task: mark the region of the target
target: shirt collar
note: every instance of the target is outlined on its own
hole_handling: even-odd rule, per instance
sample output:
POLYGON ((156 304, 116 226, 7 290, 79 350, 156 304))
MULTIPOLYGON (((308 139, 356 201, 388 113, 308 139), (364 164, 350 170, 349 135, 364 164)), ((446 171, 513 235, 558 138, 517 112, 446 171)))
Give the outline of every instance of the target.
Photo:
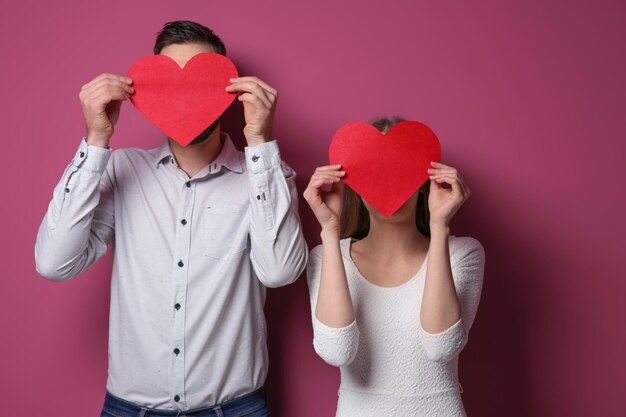
MULTIPOLYGON (((220 132, 220 138, 223 142, 222 148, 215 160, 206 166, 201 172, 212 173, 216 173, 220 171, 222 167, 225 167, 231 171, 238 173, 243 173, 242 160, 239 153, 228 134, 224 132, 220 132)), ((155 163, 157 168, 163 163, 170 160, 175 162, 169 143, 168 139, 165 139, 164 143, 158 149, 155 158, 155 163)))

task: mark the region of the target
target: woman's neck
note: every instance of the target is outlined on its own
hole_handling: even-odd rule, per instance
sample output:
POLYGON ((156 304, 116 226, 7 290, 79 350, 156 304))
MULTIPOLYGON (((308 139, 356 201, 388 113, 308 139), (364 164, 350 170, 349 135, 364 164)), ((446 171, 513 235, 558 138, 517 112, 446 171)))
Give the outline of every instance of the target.
POLYGON ((367 236, 361 240, 352 244, 350 248, 350 254, 359 271, 367 280, 376 285, 384 287, 395 287, 405 283, 417 274, 423 265, 429 246, 429 238, 421 234, 416 227, 414 220, 401 222, 376 221, 370 217, 370 230, 367 236))
POLYGON ((373 259, 393 259, 399 256, 402 257, 407 256, 412 257, 416 255, 426 253, 428 249, 430 239, 419 232, 416 226, 413 218, 406 221, 398 222, 394 222, 380 221, 370 217, 370 227, 368 235, 358 243, 359 251, 364 254, 366 254, 373 259))

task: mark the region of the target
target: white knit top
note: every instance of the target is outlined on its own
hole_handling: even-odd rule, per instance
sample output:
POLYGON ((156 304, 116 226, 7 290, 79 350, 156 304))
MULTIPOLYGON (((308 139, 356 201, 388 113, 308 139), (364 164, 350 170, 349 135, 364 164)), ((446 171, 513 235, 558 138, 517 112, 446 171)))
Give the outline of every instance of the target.
POLYGON ((343 239, 340 244, 356 320, 344 328, 331 328, 318 321, 315 314, 321 272, 321 244, 312 250, 307 270, 312 312, 315 350, 324 361, 341 369, 341 381, 337 411, 337 417, 392 416, 456 417, 465 416, 458 380, 458 355, 467 342, 467 335, 475 317, 481 293, 484 265, 484 251, 479 242, 472 238, 450 236, 449 243, 453 277, 462 310, 462 318, 443 333, 431 334, 421 328, 420 313, 428 255, 418 273, 407 282, 395 287, 382 287, 369 282, 358 270, 350 255, 351 239, 343 239))

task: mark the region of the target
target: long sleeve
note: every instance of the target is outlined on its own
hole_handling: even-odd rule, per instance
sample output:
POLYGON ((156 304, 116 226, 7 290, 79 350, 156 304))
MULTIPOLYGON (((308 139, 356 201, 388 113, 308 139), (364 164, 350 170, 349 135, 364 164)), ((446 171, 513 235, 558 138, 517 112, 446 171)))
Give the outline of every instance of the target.
POLYGON ((35 248, 35 259, 37 271, 47 279, 58 281, 66 280, 86 269, 105 253, 107 244, 112 240, 114 225, 113 188, 110 176, 106 169, 112 150, 87 145, 86 141, 83 139, 72 161, 65 171, 54 191, 52 200, 38 231, 35 248))
POLYGON ((472 325, 478 308, 482 287, 485 255, 483 248, 476 239, 467 238, 455 238, 453 247, 451 243, 451 259, 452 273, 458 298, 461 306, 461 318, 449 328, 440 333, 434 334, 426 332, 420 325, 418 331, 420 341, 426 355, 430 360, 438 362, 447 362, 459 354, 467 342, 469 331, 472 325))
POLYGON ((309 261, 307 267, 307 277, 309 289, 313 330, 314 334, 313 346, 316 352, 324 361, 331 365, 339 367, 349 365, 353 360, 357 353, 359 341, 359 331, 356 320, 345 327, 339 328, 334 328, 327 326, 319 321, 316 316, 316 309, 320 283, 322 258, 320 245, 313 249, 309 257, 309 261))
POLYGON ((249 174, 251 259, 255 271, 260 281, 267 287, 277 287, 294 282, 305 268, 308 250, 302 231, 298 213, 298 202, 294 171, 282 162, 276 140, 252 147, 245 147, 246 164, 249 174))

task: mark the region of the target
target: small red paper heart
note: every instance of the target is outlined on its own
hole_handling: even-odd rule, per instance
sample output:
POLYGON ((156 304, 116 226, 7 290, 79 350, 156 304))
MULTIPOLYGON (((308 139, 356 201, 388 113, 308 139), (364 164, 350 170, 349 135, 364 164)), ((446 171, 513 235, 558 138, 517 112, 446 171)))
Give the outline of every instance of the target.
POLYGON ((440 162, 441 158, 441 148, 438 138, 429 127, 419 122, 407 121, 396 124, 384 135, 369 123, 355 122, 346 124, 335 133, 329 149, 330 164, 341 164, 345 173, 344 182, 384 216, 389 217, 401 207, 419 188, 430 177, 427 171, 431 166, 430 161, 440 162))
POLYGON ((133 64, 128 73, 133 82, 134 93, 130 99, 136 108, 158 128, 169 137, 184 146, 188 144, 220 117, 237 95, 225 91, 226 86, 231 84, 229 79, 239 76, 235 66, 226 56, 215 53, 200 53, 191 58, 182 69, 172 58, 162 55, 154 55, 143 58, 133 64))

